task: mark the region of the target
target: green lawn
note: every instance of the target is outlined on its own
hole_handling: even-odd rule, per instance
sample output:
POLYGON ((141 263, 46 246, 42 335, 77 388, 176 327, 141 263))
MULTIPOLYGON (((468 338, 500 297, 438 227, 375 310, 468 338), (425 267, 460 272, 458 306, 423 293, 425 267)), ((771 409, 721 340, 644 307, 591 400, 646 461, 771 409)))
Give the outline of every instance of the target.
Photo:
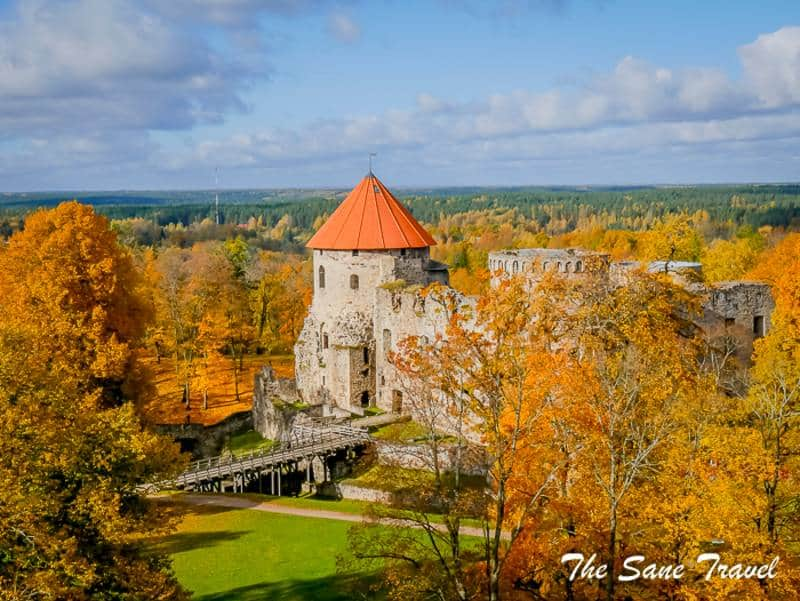
POLYGON ((253 431, 250 431, 232 436, 225 445, 225 450, 229 451, 235 456, 241 456, 257 450, 268 450, 275 444, 271 440, 263 438, 258 432, 253 431))
POLYGON ((416 422, 412 421, 405 421, 403 422, 398 422, 379 427, 373 430, 371 434, 374 438, 391 442, 408 442, 426 435, 427 431, 423 426, 416 422))
POLYGON ((346 589, 347 581, 364 575, 339 575, 336 571, 336 558, 347 551, 346 532, 353 524, 337 521, 266 513, 253 510, 181 505, 186 513, 177 533, 160 542, 159 547, 171 555, 176 575, 183 585, 194 592, 194 599, 201 601, 250 601, 276 599, 291 601, 297 600, 344 601, 350 598, 346 589))

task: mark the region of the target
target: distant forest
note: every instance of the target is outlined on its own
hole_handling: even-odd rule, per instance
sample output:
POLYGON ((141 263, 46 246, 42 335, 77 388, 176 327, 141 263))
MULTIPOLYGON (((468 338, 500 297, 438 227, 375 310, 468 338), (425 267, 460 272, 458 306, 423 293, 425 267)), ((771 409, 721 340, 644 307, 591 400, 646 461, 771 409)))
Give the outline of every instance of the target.
MULTIPOLYGON (((795 229, 800 223, 800 184, 764 185, 669 186, 668 187, 558 188, 456 188, 396 190, 396 194, 422 222, 436 223, 446 216, 477 211, 499 211, 515 209, 518 217, 530 219, 544 229, 552 219, 566 224, 566 229, 589 216, 601 216, 609 228, 630 228, 640 221, 645 224, 672 214, 706 212, 711 221, 758 227, 765 225, 795 229)), ((186 226, 214 217, 214 191, 198 191, 81 193, 71 192, 0 195, 0 222, 21 217, 39 207, 54 206, 61 201, 74 198, 95 208, 112 219, 144 218, 158 225, 179 224, 186 226)), ((227 190, 219 192, 221 222, 228 224, 243 224, 254 218, 266 227, 272 227, 288 215, 294 228, 309 231, 318 218, 331 213, 348 192, 341 190, 227 190)))

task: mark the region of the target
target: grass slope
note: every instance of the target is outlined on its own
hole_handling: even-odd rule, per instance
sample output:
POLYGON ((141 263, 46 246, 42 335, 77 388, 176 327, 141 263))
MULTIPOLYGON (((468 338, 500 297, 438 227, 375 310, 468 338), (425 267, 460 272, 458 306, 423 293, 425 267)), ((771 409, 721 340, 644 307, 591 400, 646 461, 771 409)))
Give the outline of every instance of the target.
POLYGON ((246 455, 254 451, 264 451, 268 450, 274 446, 274 442, 268 439, 263 438, 258 432, 253 431, 250 431, 232 436, 230 438, 225 446, 225 450, 230 452, 235 456, 239 456, 246 455))
POLYGON ((340 575, 336 573, 336 557, 347 550, 346 532, 352 524, 337 521, 266 513, 257 511, 198 506, 185 506, 186 513, 177 533, 160 542, 159 547, 171 555, 176 574, 182 584, 194 592, 194 599, 201 601, 250 601, 270 599, 293 600, 345 601, 350 598, 347 593, 346 582, 364 575, 340 575))

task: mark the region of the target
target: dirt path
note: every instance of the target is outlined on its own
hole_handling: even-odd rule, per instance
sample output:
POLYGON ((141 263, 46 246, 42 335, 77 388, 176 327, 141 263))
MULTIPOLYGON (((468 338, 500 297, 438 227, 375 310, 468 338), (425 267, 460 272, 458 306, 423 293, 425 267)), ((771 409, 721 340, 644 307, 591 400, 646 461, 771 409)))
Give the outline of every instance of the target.
MULTIPOLYGON (((225 507, 239 509, 248 509, 258 511, 303 517, 330 519, 351 522, 360 522, 370 520, 367 516, 334 511, 294 507, 268 502, 258 502, 247 499, 220 495, 208 495, 188 494, 178 496, 177 501, 197 505, 225 507)), ((421 528, 421 526, 402 520, 389 519, 377 520, 382 524, 403 527, 421 528)), ((462 526, 460 530, 463 535, 479 537, 483 535, 482 530, 476 527, 462 526)), ((444 526, 437 526, 437 529, 444 530, 444 526)))

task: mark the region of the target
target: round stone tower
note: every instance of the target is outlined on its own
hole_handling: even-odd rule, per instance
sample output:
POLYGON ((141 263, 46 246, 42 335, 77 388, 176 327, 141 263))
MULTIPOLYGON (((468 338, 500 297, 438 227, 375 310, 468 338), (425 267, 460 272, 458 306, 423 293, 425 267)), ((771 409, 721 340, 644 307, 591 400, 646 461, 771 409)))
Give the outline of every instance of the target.
POLYGON ((350 193, 307 244, 313 253, 314 291, 312 305, 295 349, 297 387, 306 402, 327 404, 356 413, 363 413, 363 409, 374 404, 376 386, 374 320, 376 289, 385 282, 402 280, 410 284, 426 284, 435 280, 447 282, 447 267, 430 260, 429 247, 437 243, 378 179, 370 172, 350 193))

